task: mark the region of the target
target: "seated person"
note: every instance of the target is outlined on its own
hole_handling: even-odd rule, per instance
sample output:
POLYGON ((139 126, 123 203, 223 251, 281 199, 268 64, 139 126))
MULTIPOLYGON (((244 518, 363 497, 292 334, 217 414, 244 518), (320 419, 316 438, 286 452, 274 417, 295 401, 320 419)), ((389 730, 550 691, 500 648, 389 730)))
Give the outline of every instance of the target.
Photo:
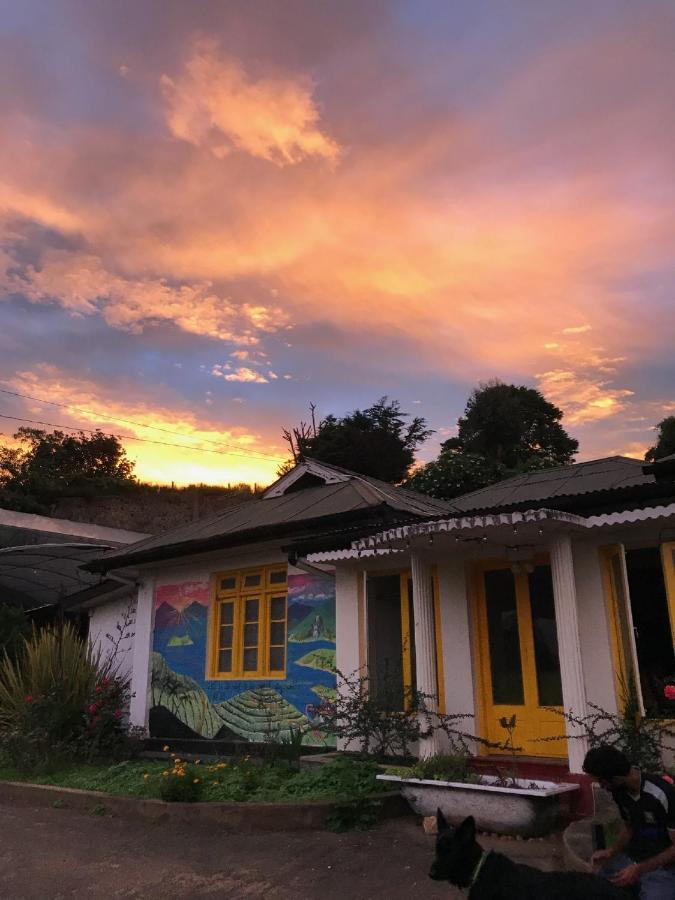
POLYGON ((623 824, 620 834, 612 847, 594 852, 591 861, 594 865, 602 863, 601 873, 617 886, 634 888, 642 900, 675 900, 675 787, 659 776, 640 772, 620 750, 608 745, 602 745, 588 751, 584 760, 583 771, 597 779, 601 786, 610 792, 619 809, 623 824))

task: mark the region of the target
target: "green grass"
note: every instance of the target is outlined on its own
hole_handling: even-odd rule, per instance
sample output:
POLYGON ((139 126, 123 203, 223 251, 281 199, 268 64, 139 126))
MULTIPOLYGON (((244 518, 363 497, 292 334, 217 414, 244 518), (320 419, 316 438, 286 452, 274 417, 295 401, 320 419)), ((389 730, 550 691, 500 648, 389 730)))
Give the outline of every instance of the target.
MULTIPOLYGON (((212 764, 188 765, 185 778, 199 778, 201 786, 201 800, 214 802, 245 801, 282 801, 356 798, 369 796, 390 788, 387 784, 376 780, 377 767, 371 763, 361 763, 346 759, 339 759, 329 764, 314 766, 295 771, 281 765, 258 766, 246 761, 221 764, 219 769, 212 764)), ((159 798, 163 772, 171 772, 172 762, 127 761, 113 765, 81 765, 66 767, 47 773, 23 773, 9 767, 0 767, 0 781, 18 781, 105 792, 110 794, 153 798, 159 798)))

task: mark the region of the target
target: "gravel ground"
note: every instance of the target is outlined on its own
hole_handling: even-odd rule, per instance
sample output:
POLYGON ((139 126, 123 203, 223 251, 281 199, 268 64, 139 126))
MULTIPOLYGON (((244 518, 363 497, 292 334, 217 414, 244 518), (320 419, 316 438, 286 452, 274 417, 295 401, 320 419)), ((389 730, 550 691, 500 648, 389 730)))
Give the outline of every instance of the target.
MULTIPOLYGON (((413 817, 387 821, 371 832, 339 834, 307 832, 235 835, 165 824, 153 825, 116 818, 88 815, 64 809, 0 807, 1 858, 0 875, 0 897, 15 900, 64 900, 70 898, 141 898, 145 900, 183 898, 265 898, 269 900, 359 900, 382 897, 388 900, 407 900, 419 896, 451 900, 464 895, 448 885, 433 882, 426 876, 433 856, 433 837, 426 836, 413 817)), ((525 842, 487 839, 482 842, 516 858, 546 868, 561 868, 559 845, 554 840, 525 842)))

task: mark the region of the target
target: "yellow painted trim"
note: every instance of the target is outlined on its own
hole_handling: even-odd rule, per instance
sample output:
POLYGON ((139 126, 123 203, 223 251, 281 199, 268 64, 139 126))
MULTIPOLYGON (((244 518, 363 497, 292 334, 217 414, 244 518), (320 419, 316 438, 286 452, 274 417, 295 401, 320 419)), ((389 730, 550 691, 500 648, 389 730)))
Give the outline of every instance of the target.
POLYGON ((671 643, 675 643, 675 542, 666 542, 661 545, 661 557, 667 597, 671 630, 671 643))
POLYGON ((211 577, 212 597, 209 610, 209 641, 207 656, 209 661, 207 679, 226 681, 282 680, 286 678, 288 649, 287 628, 287 583, 270 585, 271 571, 279 571, 283 568, 280 564, 214 573, 211 577), (271 600, 273 596, 281 596, 285 591, 286 597, 284 663, 284 670, 269 670, 269 656, 271 617, 271 600), (233 620, 232 669, 229 673, 218 672, 220 607, 225 601, 234 603, 233 620), (258 599, 257 665, 256 671, 243 671, 243 662, 246 600, 258 599), (235 589, 218 590, 219 579, 235 576, 235 589), (245 577, 252 574, 260 574, 259 585, 244 587, 245 577))
MULTIPOLYGON (((535 737, 541 727, 545 727, 545 707, 540 706, 539 701, 531 604, 528 574, 523 571, 514 576, 514 587, 519 636, 521 672, 524 704, 496 705, 492 702, 493 690, 487 618, 487 604, 484 575, 489 571, 511 569, 512 562, 503 558, 475 562, 468 568, 467 577, 475 667, 477 733, 493 740, 503 740, 504 735, 495 730, 496 716, 516 714, 526 729, 526 734, 533 729, 535 737), (536 710, 541 710, 541 716, 537 715, 536 710)), ((553 744, 542 744, 542 756, 566 757, 567 753, 566 741, 553 744)), ((537 554, 530 561, 535 565, 550 565, 549 554, 537 554)), ((525 752, 536 756, 536 740, 532 747, 533 738, 525 736, 525 741, 532 744, 525 752)), ((480 748, 480 754, 489 754, 491 750, 480 748)))
MULTIPOLYGON (((488 676, 489 670, 488 662, 486 658, 487 638, 480 610, 485 604, 483 580, 481 576, 483 571, 479 564, 467 564, 466 571, 470 608, 470 620, 472 633, 475 668, 475 703, 476 713, 475 717, 477 734, 486 733, 488 716, 487 709, 487 700, 488 692, 491 688, 491 680, 488 676)), ((478 755, 487 755, 489 750, 480 744, 477 749, 478 755)))
POLYGON ((612 657, 615 697, 619 710, 623 707, 625 700, 623 689, 628 682, 627 673, 628 675, 627 664, 620 635, 620 626, 617 607, 618 601, 611 569, 611 558, 621 550, 617 544, 599 548, 605 606, 609 626, 610 648, 612 657))
POLYGON ((359 671, 362 676, 367 674, 367 630, 366 613, 365 580, 366 576, 365 572, 359 571, 357 574, 357 603, 358 625, 359 655, 359 671))
POLYGON ((434 622, 436 646, 437 680, 438 702, 438 712, 443 715, 446 713, 445 682, 444 669, 443 646, 441 619, 440 588, 438 570, 435 565, 433 568, 433 591, 434 613, 434 622))
POLYGON ((401 572, 399 576, 399 592, 400 602, 402 666, 404 699, 406 708, 410 707, 410 693, 413 688, 411 640, 410 599, 408 588, 409 572, 401 572))

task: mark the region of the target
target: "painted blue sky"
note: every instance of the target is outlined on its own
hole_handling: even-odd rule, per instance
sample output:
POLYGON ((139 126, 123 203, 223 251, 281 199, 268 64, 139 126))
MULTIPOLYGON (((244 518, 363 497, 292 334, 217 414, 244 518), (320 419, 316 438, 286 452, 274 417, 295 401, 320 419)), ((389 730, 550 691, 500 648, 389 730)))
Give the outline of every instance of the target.
POLYGON ((280 430, 306 417, 312 401, 320 414, 342 414, 387 394, 436 429, 419 458, 432 458, 457 421, 472 387, 493 378, 536 386, 565 411, 565 425, 581 444, 580 459, 615 453, 642 454, 652 441, 655 422, 674 411, 675 7, 671 2, 497 0, 492 2, 252 0, 244 4, 204 0, 0 0, 0 390, 0 402, 4 441, 26 420, 104 430, 192 447, 187 449, 129 440, 126 445, 142 479, 166 482, 269 482, 286 453, 280 430))

